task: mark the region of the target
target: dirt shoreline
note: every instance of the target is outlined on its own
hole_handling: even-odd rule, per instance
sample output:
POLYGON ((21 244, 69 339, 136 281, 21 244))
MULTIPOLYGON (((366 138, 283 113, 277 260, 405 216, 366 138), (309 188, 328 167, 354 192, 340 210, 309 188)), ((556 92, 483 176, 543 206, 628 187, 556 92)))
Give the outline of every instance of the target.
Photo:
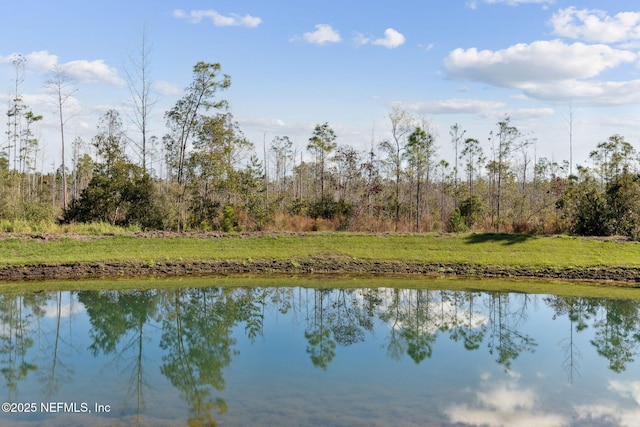
POLYGON ((189 260, 154 262, 133 261, 119 262, 80 262, 59 264, 13 265, 0 267, 0 282, 84 279, 128 277, 189 276, 274 273, 285 274, 416 274, 439 276, 445 275, 494 278, 501 277, 546 279, 599 282, 609 282, 613 285, 640 288, 640 268, 610 267, 567 268, 561 269, 524 267, 514 267, 461 264, 398 262, 367 260, 328 255, 324 256, 283 260, 240 260, 230 261, 208 260, 189 260))

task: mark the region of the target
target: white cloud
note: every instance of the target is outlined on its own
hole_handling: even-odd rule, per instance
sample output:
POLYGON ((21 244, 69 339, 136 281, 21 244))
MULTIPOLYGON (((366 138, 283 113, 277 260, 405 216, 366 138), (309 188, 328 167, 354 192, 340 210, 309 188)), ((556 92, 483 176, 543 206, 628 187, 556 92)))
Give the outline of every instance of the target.
POLYGON ((48 72, 55 68, 58 62, 58 57, 55 55, 53 55, 46 51, 35 51, 26 55, 26 63, 25 65, 28 70, 33 71, 39 73, 43 73, 48 72))
POLYGON ((384 38, 380 38, 370 42, 374 45, 382 46, 391 49, 398 47, 405 43, 405 38, 403 34, 392 28, 387 28, 384 33, 384 38))
POLYGON ((21 56, 25 59, 24 67, 26 71, 38 73, 46 73, 52 70, 58 63, 58 57, 49 53, 46 51, 35 51, 25 55, 18 53, 12 53, 6 56, 0 56, 0 63, 10 64, 21 56))
POLYGON ((565 43, 559 40, 537 41, 530 44, 519 44, 497 51, 470 49, 455 49, 445 59, 445 68, 450 78, 477 81, 500 87, 520 89, 528 97, 547 100, 558 100, 572 98, 580 98, 596 104, 622 104, 638 101, 638 81, 612 82, 601 82, 592 79, 604 72, 627 63, 632 63, 638 59, 637 54, 627 50, 616 49, 603 44, 565 43))
POLYGON ((496 51, 458 48, 451 52, 445 59, 445 68, 451 77, 479 81, 505 87, 520 87, 532 83, 560 81, 571 79, 581 79, 595 77, 604 71, 636 60, 637 55, 629 51, 615 49, 602 44, 589 45, 581 43, 567 44, 559 40, 537 41, 530 44, 517 44, 506 49, 496 51))
POLYGON ((640 12, 621 12, 612 17, 605 12, 599 10, 577 9, 573 6, 554 13, 550 21, 553 28, 553 33, 559 36, 575 39, 580 39, 591 42, 606 43, 616 43, 628 41, 640 40, 640 12))
MULTIPOLYGON (((387 28, 384 33, 384 37, 376 39, 372 39, 372 38, 361 33, 356 32, 352 40, 355 46, 360 46, 370 44, 378 46, 382 46, 391 49, 398 47, 405 43, 405 36, 396 30, 392 28, 387 28)), ((433 47, 433 45, 429 45, 429 49, 433 47)))
POLYGON ((78 82, 91 83, 101 82, 117 86, 123 86, 125 83, 123 79, 119 77, 116 69, 108 66, 104 62, 104 60, 96 60, 92 61, 84 60, 76 60, 60 65, 61 69, 70 77, 78 82))
POLYGON ((342 40, 340 34, 329 25, 327 24, 317 24, 315 26, 316 30, 312 32, 308 32, 303 34, 303 39, 307 42, 312 44, 323 45, 327 43, 337 43, 342 40))
POLYGON ((187 19, 192 23, 196 24, 201 22, 204 19, 210 19, 214 25, 219 27, 234 26, 239 26, 251 28, 256 27, 262 23, 262 19, 248 14, 243 17, 233 13, 227 16, 223 15, 212 9, 204 10, 194 10, 188 13, 181 9, 175 9, 172 14, 175 18, 182 19, 187 19))
MULTIPOLYGON (((72 79, 80 83, 104 83, 117 86, 121 86, 125 84, 124 80, 118 75, 118 71, 114 68, 107 65, 102 59, 90 61, 84 59, 76 60, 61 64, 58 57, 46 51, 35 51, 23 56, 26 60, 25 65, 25 71, 34 72, 40 74, 46 74, 58 67, 72 79)), ((10 63, 21 54, 16 53, 5 56, 0 56, 0 63, 10 63)))

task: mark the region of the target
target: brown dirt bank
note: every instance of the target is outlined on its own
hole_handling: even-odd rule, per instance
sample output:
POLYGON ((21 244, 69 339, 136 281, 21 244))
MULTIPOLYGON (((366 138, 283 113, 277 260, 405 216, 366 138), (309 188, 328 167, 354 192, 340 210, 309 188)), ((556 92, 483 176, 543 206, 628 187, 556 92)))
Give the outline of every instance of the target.
POLYGON ((78 279, 124 277, 210 275, 271 273, 300 274, 355 273, 364 274, 387 274, 391 273, 410 274, 469 276, 478 277, 496 277, 533 278, 607 282, 621 286, 632 287, 640 287, 640 268, 600 267, 552 269, 553 268, 508 267, 460 264, 399 262, 384 262, 329 255, 323 256, 285 260, 193 261, 188 260, 155 262, 110 262, 54 264, 42 264, 22 266, 5 266, 0 268, 0 281, 30 281, 60 279, 78 279))

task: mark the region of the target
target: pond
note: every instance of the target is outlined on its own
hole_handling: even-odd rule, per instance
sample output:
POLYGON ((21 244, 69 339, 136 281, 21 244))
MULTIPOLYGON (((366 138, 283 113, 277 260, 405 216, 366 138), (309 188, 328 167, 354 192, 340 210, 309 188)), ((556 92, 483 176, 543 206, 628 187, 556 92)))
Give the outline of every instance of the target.
POLYGON ((0 385, 2 408, 0 425, 25 426, 190 426, 209 425, 232 426, 265 425, 273 426, 638 426, 640 421, 640 301, 537 294, 412 288, 408 280, 405 287, 376 287, 375 280, 362 282, 362 288, 330 288, 310 285, 285 287, 243 287, 239 278, 235 286, 218 286, 214 279, 208 287, 114 291, 56 291, 0 295, 0 385))

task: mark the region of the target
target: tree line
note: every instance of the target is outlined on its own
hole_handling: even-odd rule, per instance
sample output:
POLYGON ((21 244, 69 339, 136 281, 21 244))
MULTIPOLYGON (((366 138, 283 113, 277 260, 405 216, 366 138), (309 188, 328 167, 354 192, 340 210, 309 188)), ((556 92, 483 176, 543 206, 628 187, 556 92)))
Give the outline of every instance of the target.
MULTIPOLYGON (((95 136, 88 143, 77 137, 71 144, 71 166, 63 162, 50 173, 36 170, 41 145, 32 128, 43 118, 24 103, 20 91, 25 60, 19 57, 14 62, 16 83, 7 114, 7 138, 0 155, 0 221, 52 222, 100 222, 159 230, 284 231, 339 230, 378 232, 463 232, 572 233, 582 235, 623 235, 637 240, 640 236, 640 184, 638 180, 638 153, 620 134, 598 144, 590 154, 591 166, 578 166, 575 174, 569 162, 557 162, 530 154, 535 140, 522 134, 506 115, 490 133, 488 150, 457 123, 449 128, 449 138, 439 138, 427 118, 414 116, 396 104, 388 114, 389 137, 363 152, 347 144, 338 144, 339 138, 329 123, 317 123, 300 153, 290 136, 276 135, 259 159, 252 144, 244 135, 221 94, 232 82, 217 63, 198 62, 193 68, 192 82, 174 106, 164 113, 166 132, 162 138, 148 135, 148 118, 152 104, 147 67, 148 53, 143 44, 133 72, 127 72, 134 108, 131 118, 141 138, 130 137, 120 111, 108 110, 99 120, 95 136), (439 149, 454 154, 453 161, 438 157, 439 149)), ((62 153, 66 146, 64 128, 69 119, 66 104, 75 91, 71 80, 59 69, 55 69, 45 86, 57 105, 62 153)))

